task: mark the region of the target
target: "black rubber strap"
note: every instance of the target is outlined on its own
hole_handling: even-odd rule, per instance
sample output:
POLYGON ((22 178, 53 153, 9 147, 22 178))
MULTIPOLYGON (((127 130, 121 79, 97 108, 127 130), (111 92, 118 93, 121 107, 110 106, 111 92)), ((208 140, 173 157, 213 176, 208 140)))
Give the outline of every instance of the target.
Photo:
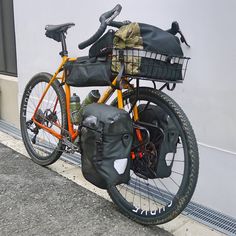
POLYGON ((119 72, 117 76, 116 87, 117 89, 121 89, 120 82, 121 82, 121 78, 122 78, 125 66, 123 62, 121 62, 121 67, 119 72))
POLYGON ((103 156, 104 155, 103 150, 104 132, 103 134, 104 128, 104 124, 100 122, 100 126, 101 124, 102 126, 101 132, 97 132, 98 134, 98 136, 96 138, 96 152, 97 150, 96 156, 96 160, 98 161, 102 161, 104 159, 103 156))

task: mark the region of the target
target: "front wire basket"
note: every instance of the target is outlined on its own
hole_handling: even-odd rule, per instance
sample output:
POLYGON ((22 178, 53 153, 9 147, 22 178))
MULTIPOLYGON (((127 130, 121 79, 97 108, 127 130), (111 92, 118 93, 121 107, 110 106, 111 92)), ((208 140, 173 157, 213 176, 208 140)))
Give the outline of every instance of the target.
POLYGON ((174 82, 172 83, 181 82, 184 80, 187 68, 188 62, 190 58, 188 57, 177 56, 173 56, 152 52, 140 49, 120 49, 114 48, 112 55, 112 62, 111 69, 114 74, 119 73, 121 67, 121 63, 124 63, 125 68, 124 73, 125 76, 137 77, 142 79, 158 81, 165 82, 174 82))

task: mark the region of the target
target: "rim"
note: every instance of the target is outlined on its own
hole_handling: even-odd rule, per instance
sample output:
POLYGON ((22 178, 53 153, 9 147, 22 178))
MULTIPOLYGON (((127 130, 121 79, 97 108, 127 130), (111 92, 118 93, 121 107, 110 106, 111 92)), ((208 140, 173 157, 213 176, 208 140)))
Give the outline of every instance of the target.
MULTIPOLYGON (((23 107, 25 108, 22 112, 24 130, 28 145, 31 151, 36 156, 41 159, 47 159, 54 151, 59 150, 59 144, 61 143, 58 138, 57 138, 46 131, 40 128, 32 121, 32 117, 39 101, 49 82, 41 81, 32 86, 28 87, 26 94, 23 101, 23 107)), ((56 90, 51 85, 43 100, 40 106, 36 115, 36 120, 59 133, 61 133, 61 129, 60 127, 62 123, 62 114, 61 105, 56 90)))
MULTIPOLYGON (((167 112, 170 118, 173 122, 180 132, 180 134, 176 149, 176 153, 167 153, 165 160, 168 166, 173 160, 173 165, 171 169, 171 175, 166 178, 145 179, 138 174, 133 170, 131 170, 130 175, 131 178, 128 184, 123 184, 115 187, 115 191, 119 192, 121 197, 120 200, 125 204, 127 208, 131 210, 135 213, 140 215, 144 215, 147 217, 151 217, 165 213, 174 207, 176 201, 178 201, 180 193, 182 192, 186 182, 187 170, 187 159, 186 144, 183 132, 177 119, 170 111, 167 107, 160 102, 158 104, 145 100, 141 94, 138 100, 137 105, 144 104, 157 105, 167 112)), ((128 98, 126 98, 124 102, 126 112, 130 110, 131 106, 128 98)))

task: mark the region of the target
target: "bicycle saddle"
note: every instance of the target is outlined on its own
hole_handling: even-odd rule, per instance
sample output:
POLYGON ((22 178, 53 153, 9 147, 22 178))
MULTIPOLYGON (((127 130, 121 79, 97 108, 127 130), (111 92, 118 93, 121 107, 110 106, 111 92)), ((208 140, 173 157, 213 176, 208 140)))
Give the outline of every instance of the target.
POLYGON ((63 34, 64 40, 65 38, 65 33, 67 33, 67 30, 71 27, 75 25, 74 23, 64 23, 66 24, 54 25, 46 25, 45 28, 46 32, 45 34, 46 36, 55 40, 58 42, 61 42, 62 38, 61 38, 63 34))
POLYGON ((63 32, 66 32, 68 28, 69 28, 75 25, 74 23, 64 23, 66 24, 52 25, 46 25, 45 28, 46 31, 63 32))

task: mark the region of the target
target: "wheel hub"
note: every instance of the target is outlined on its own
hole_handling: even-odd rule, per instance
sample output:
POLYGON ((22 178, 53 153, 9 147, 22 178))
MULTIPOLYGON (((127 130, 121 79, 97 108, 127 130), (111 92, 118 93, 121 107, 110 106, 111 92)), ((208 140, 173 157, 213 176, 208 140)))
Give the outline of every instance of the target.
POLYGON ((36 121, 45 126, 49 128, 51 128, 58 119, 56 112, 55 110, 54 112, 49 109, 47 109, 43 112, 41 109, 37 109, 39 110, 37 111, 35 117, 36 121))
POLYGON ((140 152, 136 152, 135 158, 132 161, 131 168, 138 177, 145 179, 152 179, 156 178, 156 173, 155 171, 157 167, 158 163, 158 159, 157 152, 155 146, 151 141, 149 144, 145 146, 144 150, 141 152, 142 154, 140 157, 140 152))

